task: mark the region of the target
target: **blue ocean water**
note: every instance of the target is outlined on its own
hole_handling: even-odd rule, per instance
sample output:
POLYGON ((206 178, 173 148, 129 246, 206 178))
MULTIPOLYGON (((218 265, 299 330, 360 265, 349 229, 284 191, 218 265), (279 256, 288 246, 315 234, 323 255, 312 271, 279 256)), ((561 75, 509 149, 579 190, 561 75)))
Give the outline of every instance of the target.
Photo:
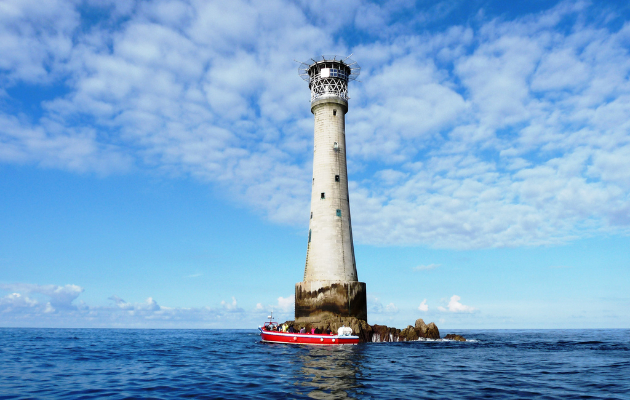
POLYGON ((136 398, 152 399, 195 398, 225 399, 262 397, 266 399, 302 398, 451 399, 501 398, 506 399, 630 399, 630 330, 462 330, 454 332, 473 340, 468 342, 432 341, 393 343, 375 343, 338 347, 315 347, 261 343, 255 330, 128 330, 106 329, 30 329, 2 328, 0 332, 0 399, 113 399, 136 398))

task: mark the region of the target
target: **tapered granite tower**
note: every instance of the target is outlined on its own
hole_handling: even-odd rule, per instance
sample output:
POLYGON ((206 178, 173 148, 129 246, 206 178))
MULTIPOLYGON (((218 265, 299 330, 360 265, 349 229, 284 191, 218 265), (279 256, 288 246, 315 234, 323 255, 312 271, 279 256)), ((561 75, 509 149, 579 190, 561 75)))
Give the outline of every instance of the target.
POLYGON ((311 92, 311 111, 315 118, 313 172, 310 221, 304 281, 296 284, 295 293, 295 319, 299 322, 316 322, 327 316, 355 317, 367 321, 366 284, 358 281, 354 252, 350 212, 346 158, 345 115, 348 110, 348 82, 359 76, 360 68, 356 62, 339 56, 323 56, 302 63, 299 68, 299 74, 309 85, 311 92))

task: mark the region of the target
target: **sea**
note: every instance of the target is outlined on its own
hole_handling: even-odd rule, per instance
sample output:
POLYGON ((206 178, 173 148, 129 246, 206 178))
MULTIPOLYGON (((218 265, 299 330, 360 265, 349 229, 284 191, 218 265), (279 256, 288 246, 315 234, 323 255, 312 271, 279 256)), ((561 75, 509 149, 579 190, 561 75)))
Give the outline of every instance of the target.
POLYGON ((391 343, 369 343, 352 346, 309 346, 261 343, 257 330, 44 329, 0 328, 0 399, 239 399, 243 398, 274 399, 530 399, 630 399, 630 330, 454 330, 440 333, 458 333, 467 338, 466 342, 437 340, 391 343))

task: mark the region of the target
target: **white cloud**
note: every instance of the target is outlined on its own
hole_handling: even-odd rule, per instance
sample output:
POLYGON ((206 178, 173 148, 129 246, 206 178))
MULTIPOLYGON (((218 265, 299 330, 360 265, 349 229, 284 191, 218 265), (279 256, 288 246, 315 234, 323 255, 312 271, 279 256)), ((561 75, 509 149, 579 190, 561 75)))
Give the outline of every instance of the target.
POLYGON ((221 301, 221 304, 224 309, 229 312, 243 313, 244 311, 242 308, 238 307, 235 297, 232 297, 232 302, 230 303, 224 302, 226 301, 221 301))
POLYGON ((39 82, 49 82, 52 77, 58 74, 62 63, 68 59, 72 51, 72 34, 80 25, 79 13, 72 2, 68 2, 61 0, 52 0, 45 3, 33 0, 7 0, 0 3, 0 53, 3 55, 0 60, 0 76, 12 82, 20 80, 30 83, 39 82))
POLYGON ((295 295, 291 295, 286 297, 279 296, 275 304, 269 304, 257 303, 255 308, 252 311, 258 318, 262 312, 267 313, 264 315, 270 315, 269 312, 273 312, 274 319, 281 320, 289 320, 294 318, 295 300, 295 295))
POLYGON ((354 53, 362 68, 361 82, 352 82, 347 134, 354 235, 358 243, 390 245, 427 245, 440 248, 477 248, 553 244, 603 232, 630 232, 630 67, 628 48, 630 25, 613 28, 584 17, 600 10, 597 5, 562 3, 533 17, 487 20, 479 13, 477 27, 450 26, 442 31, 417 34, 416 24, 431 18, 444 18, 452 9, 441 4, 425 8, 405 23, 389 19, 401 11, 400 4, 377 5, 359 1, 344 2, 343 12, 327 13, 325 2, 217 3, 156 2, 134 7, 116 2, 104 7, 92 1, 85 7, 98 7, 106 22, 85 28, 77 5, 71 2, 3 1, 0 16, 0 91, 3 102, 14 106, 0 110, 0 162, 105 174, 133 171, 137 168, 153 169, 171 177, 186 174, 225 189, 228 195, 278 223, 306 225, 310 190, 312 125, 306 84, 296 76, 292 59, 307 59, 318 52, 354 53), (17 84, 60 86, 60 95, 32 105, 42 107, 42 115, 32 114, 10 96, 17 84), (362 44, 349 50, 339 32, 363 31, 367 25, 383 27, 374 41, 367 36, 362 44))
POLYGON ((367 302, 368 314, 379 314, 383 313, 385 309, 380 300, 376 297, 368 293, 367 296, 367 302))
POLYGON ((398 307, 396 307, 394 303, 389 303, 385 308, 386 312, 392 314, 398 313, 399 310, 398 307))
MULTIPOLYGON (((23 297, 20 293, 29 294, 37 294, 45 296, 49 299, 51 306, 64 308, 73 307, 73 302, 84 290, 83 288, 77 285, 69 284, 63 286, 55 285, 41 285, 17 283, 15 284, 0 284, 0 290, 13 291, 18 292, 12 294, 18 296, 18 298, 28 299, 27 297, 23 297)), ((32 306, 33 305, 37 304, 37 300, 28 300, 32 306)))
POLYGON ((439 306, 438 309, 443 312, 464 313, 471 313, 477 310, 470 306, 464 305, 459 302, 461 300, 460 296, 453 295, 450 300, 446 308, 439 306))
POLYGON ((420 305, 419 304, 418 310, 423 312, 427 312, 429 308, 428 309, 427 301, 425 298, 420 305))
POLYGON ((383 305, 379 298, 369 294, 367 296, 367 301, 368 315, 374 314, 379 315, 390 316, 396 314, 400 312, 399 308, 392 302, 386 305, 383 305))
MULTIPOLYGON (((618 88, 629 89, 627 78, 619 78, 630 70, 626 59, 614 56, 611 47, 627 55, 615 40, 628 35, 625 28, 616 33, 592 29, 574 34, 549 36, 554 29, 548 25, 565 15, 582 12, 579 8, 558 7, 547 12, 538 24, 528 19, 484 24, 471 54, 455 52, 453 76, 462 79, 461 89, 470 93, 465 99, 467 112, 459 124, 448 132, 445 141, 433 144, 420 169, 413 171, 392 189, 378 182, 367 180, 353 187, 353 215, 359 241, 380 244, 403 243, 428 243, 436 247, 468 248, 531 245, 562 242, 591 231, 617 229, 613 221, 621 221, 627 232, 628 197, 620 181, 606 180, 593 181, 587 174, 601 170, 590 165, 601 144, 594 144, 603 136, 617 144, 602 152, 608 155, 615 147, 628 142, 628 128, 622 119, 629 116, 630 107, 618 105, 610 116, 615 119, 623 116, 613 127, 591 117, 593 110, 608 106, 592 96, 592 84, 584 86, 585 65, 563 72, 565 81, 577 82, 578 88, 558 95, 567 86, 552 76, 552 63, 558 64, 563 58, 580 56, 581 63, 590 62, 589 71, 607 64, 614 72, 611 76, 600 75, 603 80, 618 79, 618 88), (588 37, 602 43, 601 53, 610 53, 609 61, 589 59, 581 46, 588 43, 588 37), (486 160, 481 154, 488 151, 498 151, 501 158, 486 160), (543 86, 543 78, 560 86, 543 86), (542 59, 550 60, 544 65, 538 65, 542 59)), ((409 157, 422 149, 411 141, 399 142, 397 136, 379 135, 389 143, 377 146, 378 153, 389 159, 391 155, 409 157)), ((626 171, 627 158, 615 157, 618 162, 614 171, 626 171)), ((409 66, 397 76, 403 79, 414 70, 409 66)), ((374 174, 392 174, 390 166, 374 174)), ((446 43, 446 47, 460 45, 456 42, 446 43)), ((612 95, 614 84, 606 86, 612 95)))
POLYGON ((33 307, 38 304, 36 300, 27 297, 19 293, 11 293, 0 299, 0 306, 3 312, 11 311, 16 308, 33 307))
POLYGON ((295 299, 295 295, 292 295, 285 298, 280 296, 277 300, 277 305, 278 309, 286 313, 286 312, 293 311, 294 309, 295 299))
POLYGON ((133 307, 133 305, 128 303, 121 298, 115 295, 112 296, 108 299, 114 301, 117 307, 123 309, 132 309, 133 307))
POLYGON ((22 164, 33 162, 43 167, 61 168, 76 172, 96 171, 103 174, 127 170, 131 167, 132 160, 130 156, 120 152, 115 145, 98 143, 94 140, 98 133, 93 129, 86 127, 75 128, 62 126, 57 122, 49 120, 41 120, 39 125, 34 125, 13 116, 3 115, 0 111, 0 162, 8 162, 22 164))
POLYGON ((54 313, 56 311, 54 307, 53 308, 50 302, 46 303, 43 313, 44 312, 46 314, 50 313, 54 313))
POLYGON ((144 313, 149 312, 151 313, 162 309, 152 297, 147 298, 144 303, 129 303, 119 297, 114 295, 109 298, 111 300, 115 302, 116 306, 120 309, 128 311, 132 314, 139 312, 144 313))
POLYGON ((419 265, 413 268, 413 270, 418 271, 429 270, 434 269, 441 266, 441 264, 428 264, 426 265, 419 265))
POLYGON ((193 307, 189 308, 161 306, 154 298, 150 297, 143 302, 131 303, 115 295, 108 298, 113 302, 111 306, 90 306, 83 302, 73 303, 76 297, 85 290, 77 285, 42 285, 17 283, 0 285, 0 290, 13 291, 0 298, 0 324, 4 326, 74 327, 209 327, 222 328, 240 326, 246 321, 252 325, 257 323, 258 312, 248 313, 239 307, 234 296, 231 302, 222 301, 217 307, 193 307))
POLYGON ((161 308, 157 303, 152 297, 148 297, 144 305, 143 304, 144 308, 153 311, 157 311, 161 309, 161 308))

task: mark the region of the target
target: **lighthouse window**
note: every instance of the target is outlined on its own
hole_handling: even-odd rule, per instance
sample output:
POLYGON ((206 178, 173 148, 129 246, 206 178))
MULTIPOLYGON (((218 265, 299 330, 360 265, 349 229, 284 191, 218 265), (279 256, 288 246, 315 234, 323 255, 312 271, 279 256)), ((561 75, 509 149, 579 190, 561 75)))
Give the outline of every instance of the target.
POLYGON ((323 191, 321 194, 321 199, 325 199, 325 194, 323 191))
POLYGON ((312 220, 313 216, 313 212, 310 213, 310 217, 312 220))
MULTIPOLYGON (((346 79, 346 74, 344 71, 334 68, 330 68, 327 73, 329 77, 334 77, 339 78, 346 79)), ((322 73, 322 77, 324 74, 325 73, 322 73)))
POLYGON ((309 228, 309 233, 308 240, 309 244, 311 241, 311 231, 309 228))
POLYGON ((336 215, 339 217, 341 217, 341 210, 339 209, 336 210, 336 215))
POLYGON ((340 182, 340 177, 339 175, 335 175, 335 182, 340 182))
POLYGON ((335 108, 333 111, 333 116, 336 116, 337 111, 335 108))

